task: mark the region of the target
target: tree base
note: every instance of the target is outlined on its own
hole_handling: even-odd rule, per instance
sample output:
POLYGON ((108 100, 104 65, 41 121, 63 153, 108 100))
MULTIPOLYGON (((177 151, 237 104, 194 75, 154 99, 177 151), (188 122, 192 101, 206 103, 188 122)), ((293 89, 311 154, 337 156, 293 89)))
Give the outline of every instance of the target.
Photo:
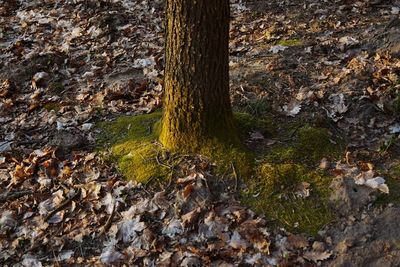
MULTIPOLYGON (((217 140, 210 140, 204 143, 196 153, 208 157, 215 165, 214 173, 218 176, 235 176, 245 183, 247 189, 241 191, 241 201, 258 212, 276 220, 294 232, 304 232, 315 235, 321 227, 335 219, 335 215, 330 208, 330 191, 329 186, 332 177, 323 171, 314 171, 315 167, 323 157, 333 160, 341 155, 344 147, 339 140, 332 137, 326 129, 322 128, 303 127, 298 129, 296 125, 280 125, 287 128, 287 133, 293 132, 293 128, 297 129, 292 141, 273 145, 267 152, 263 151, 257 154, 251 151, 242 145, 221 142, 217 140), (298 196, 302 185, 307 187, 307 183, 311 193, 309 197, 298 196), (256 158, 262 159, 261 163, 256 163, 256 158)), ((172 161, 171 158, 179 159, 179 156, 167 157, 171 154, 157 142, 159 135, 159 126, 162 114, 159 112, 154 114, 127 117, 123 117, 114 122, 100 123, 98 127, 102 133, 98 138, 98 142, 110 151, 110 158, 117 163, 121 172, 127 179, 145 183, 158 182, 165 183, 172 175, 178 160, 172 161)), ((250 132, 257 131, 266 136, 274 134, 271 121, 257 119, 246 113, 234 113, 238 136, 244 141, 250 132)))
MULTIPOLYGON (((160 123, 162 116, 161 112, 156 112, 151 114, 135 116, 130 116, 122 117, 113 122, 104 122, 97 124, 101 134, 98 135, 97 141, 100 146, 110 151, 110 160, 116 162, 121 172, 127 179, 145 183, 156 180, 159 181, 165 180, 167 176, 171 174, 173 168, 174 161, 164 165, 164 155, 169 152, 158 143, 160 123)), ((195 153, 209 158, 211 162, 215 163, 216 169, 216 174, 223 174, 235 172, 237 176, 246 177, 250 177, 254 171, 254 159, 255 155, 239 142, 232 143, 229 138, 225 138, 224 142, 219 139, 209 139, 201 143, 195 153)), ((243 137, 249 132, 257 129, 264 134, 270 132, 271 126, 270 121, 254 119, 251 115, 243 113, 235 113, 234 116, 238 131, 234 133, 226 133, 237 136, 243 137)), ((175 151, 175 153, 185 153, 189 151, 175 151)))

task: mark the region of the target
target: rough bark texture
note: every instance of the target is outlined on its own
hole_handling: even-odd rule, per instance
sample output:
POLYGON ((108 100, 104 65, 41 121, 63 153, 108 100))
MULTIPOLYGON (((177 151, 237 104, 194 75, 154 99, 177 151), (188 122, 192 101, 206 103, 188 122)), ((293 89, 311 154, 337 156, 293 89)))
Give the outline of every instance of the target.
POLYGON ((164 111, 161 131, 160 140, 167 148, 193 152, 206 142, 217 139, 230 142, 235 140, 234 127, 229 95, 229 71, 228 62, 229 22, 229 0, 167 0, 166 9, 167 24, 166 49, 165 87, 164 111))

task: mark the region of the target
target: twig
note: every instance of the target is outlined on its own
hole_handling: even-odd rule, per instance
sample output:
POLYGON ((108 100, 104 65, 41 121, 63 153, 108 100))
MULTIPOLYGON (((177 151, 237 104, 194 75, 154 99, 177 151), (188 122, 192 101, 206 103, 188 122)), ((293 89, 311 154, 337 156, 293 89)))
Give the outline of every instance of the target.
POLYGON ((8 192, 6 192, 2 194, 0 194, 0 202, 4 202, 8 200, 11 200, 19 198, 29 194, 31 194, 34 192, 31 190, 23 190, 25 191, 8 192))
POLYGON ((58 212, 62 210, 67 206, 75 199, 80 196, 81 191, 80 187, 77 192, 69 198, 63 202, 46 216, 44 219, 46 221, 48 220, 58 212))
POLYGON ((161 152, 159 151, 156 156, 155 158, 158 164, 160 165, 168 168, 171 169, 174 167, 169 165, 168 165, 162 162, 161 162, 160 158, 160 154, 161 152))
POLYGON ((117 207, 116 203, 114 203, 112 211, 105 224, 103 227, 103 228, 99 234, 100 236, 106 233, 111 226, 113 218, 114 218, 115 215, 116 205, 117 207))
POLYGON ((232 161, 231 164, 231 165, 233 173, 235 180, 235 185, 234 190, 237 191, 238 187, 238 176, 234 165, 232 161))
POLYGON ((289 136, 289 137, 281 141, 286 142, 292 140, 297 131, 304 125, 300 125, 296 126, 296 127, 289 136))

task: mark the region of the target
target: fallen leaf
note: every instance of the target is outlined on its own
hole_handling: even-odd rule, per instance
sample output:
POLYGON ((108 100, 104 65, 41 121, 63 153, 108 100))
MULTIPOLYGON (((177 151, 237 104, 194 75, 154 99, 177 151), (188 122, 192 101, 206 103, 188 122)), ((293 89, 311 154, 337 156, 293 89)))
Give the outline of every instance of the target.
POLYGON ((287 116, 291 116, 293 117, 299 113, 301 109, 301 103, 296 100, 293 100, 287 104, 283 106, 283 111, 287 116))
POLYGON ((136 238, 138 237, 139 233, 143 231, 146 228, 145 223, 140 221, 140 216, 137 216, 132 220, 123 221, 119 227, 118 237, 125 243, 127 243, 131 242, 136 238))
POLYGON ((167 223, 169 224, 163 227, 162 233, 166 235, 171 238, 175 238, 174 237, 183 233, 183 226, 181 221, 176 219, 175 219, 167 223))
POLYGON ((287 49, 288 48, 287 46, 277 45, 276 46, 272 46, 269 50, 269 52, 273 52, 271 53, 276 54, 287 49))
POLYGON ((119 252, 115 250, 114 246, 110 246, 103 250, 102 255, 101 253, 100 258, 101 262, 102 262, 109 265, 116 264, 123 260, 125 258, 124 255, 119 252))
POLYGON ((30 254, 25 254, 24 256, 23 254, 22 266, 27 267, 41 267, 43 266, 41 262, 34 256, 30 254))
POLYGON ((10 141, 4 141, 0 142, 0 153, 5 152, 11 150, 11 146, 12 142, 10 141))
POLYGON ((312 251, 310 252, 305 252, 303 256, 306 259, 310 261, 313 261, 317 263, 319 261, 323 261, 329 258, 333 254, 330 252, 326 252, 328 251, 322 252, 312 251))
POLYGON ((65 251, 61 253, 57 256, 57 260, 60 261, 68 260, 69 259, 74 255, 74 251, 72 250, 68 250, 66 251, 65 251))
POLYGON ((201 208, 199 207, 183 215, 182 218, 183 226, 186 228, 194 223, 197 219, 199 214, 200 214, 201 208))
POLYGON ((235 249, 242 250, 240 251, 245 251, 249 245, 247 241, 241 237, 241 235, 236 231, 234 231, 228 243, 228 245, 235 249))
POLYGON ((309 244, 306 238, 300 235, 296 235, 292 234, 287 237, 287 240, 290 246, 297 249, 302 249, 308 246, 309 244))

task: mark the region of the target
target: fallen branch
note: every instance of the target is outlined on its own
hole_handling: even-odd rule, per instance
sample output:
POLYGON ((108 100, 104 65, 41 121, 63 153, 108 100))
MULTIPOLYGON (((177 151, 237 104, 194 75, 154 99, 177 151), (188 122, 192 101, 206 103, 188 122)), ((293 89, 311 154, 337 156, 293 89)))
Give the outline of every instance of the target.
POLYGON ((62 210, 67 206, 75 199, 80 196, 81 190, 82 189, 78 189, 78 191, 69 198, 63 202, 47 215, 44 219, 46 221, 48 220, 58 212, 62 210))

